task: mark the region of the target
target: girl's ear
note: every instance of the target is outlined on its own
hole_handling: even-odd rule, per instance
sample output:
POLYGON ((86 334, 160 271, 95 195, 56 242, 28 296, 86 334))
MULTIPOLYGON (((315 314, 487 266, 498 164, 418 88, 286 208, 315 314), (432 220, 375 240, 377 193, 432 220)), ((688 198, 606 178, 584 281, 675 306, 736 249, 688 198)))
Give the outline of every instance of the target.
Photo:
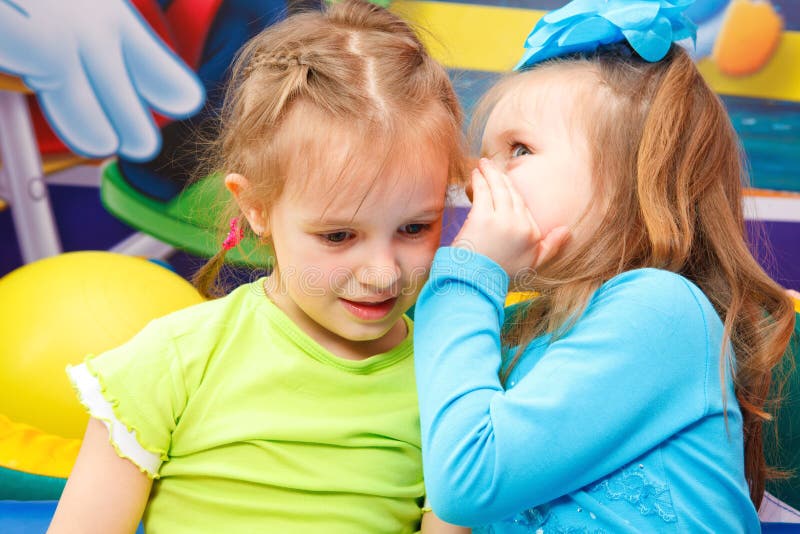
POLYGON ((225 186, 230 191, 246 218, 250 226, 257 235, 264 238, 268 233, 269 222, 265 212, 261 206, 253 202, 252 187, 248 179, 239 174, 233 173, 225 176, 225 186))

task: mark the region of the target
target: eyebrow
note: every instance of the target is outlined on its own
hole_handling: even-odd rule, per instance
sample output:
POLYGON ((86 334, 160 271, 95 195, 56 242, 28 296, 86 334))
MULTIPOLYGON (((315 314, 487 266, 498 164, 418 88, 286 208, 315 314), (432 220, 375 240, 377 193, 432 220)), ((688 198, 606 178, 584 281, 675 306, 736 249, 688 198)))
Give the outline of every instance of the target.
POLYGON ((411 219, 419 219, 434 218, 440 216, 444 212, 445 206, 442 206, 442 208, 435 208, 427 209, 423 211, 416 213, 411 219))
MULTIPOLYGON (((340 219, 336 218, 324 219, 310 219, 303 221, 307 224, 328 227, 347 227, 353 224, 353 219, 340 219)), ((444 205, 442 208, 437 208, 425 209, 419 212, 415 213, 411 216, 406 218, 406 220, 425 220, 429 219, 434 220, 442 215, 445 209, 444 205)))

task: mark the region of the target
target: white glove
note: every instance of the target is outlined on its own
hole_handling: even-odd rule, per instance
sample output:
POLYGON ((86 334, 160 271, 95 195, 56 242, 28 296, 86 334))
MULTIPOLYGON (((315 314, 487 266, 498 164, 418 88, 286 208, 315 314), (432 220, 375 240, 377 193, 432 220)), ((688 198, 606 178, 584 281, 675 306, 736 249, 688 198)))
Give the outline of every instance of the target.
POLYGON ((152 118, 150 108, 164 115, 179 118, 193 115, 205 101, 205 91, 196 76, 160 39, 126 0, 0 0, 0 70, 21 77, 27 86, 36 93, 41 106, 55 132, 76 153, 90 157, 103 157, 117 153, 132 160, 143 161, 151 159, 159 152, 161 141, 159 131, 152 118))

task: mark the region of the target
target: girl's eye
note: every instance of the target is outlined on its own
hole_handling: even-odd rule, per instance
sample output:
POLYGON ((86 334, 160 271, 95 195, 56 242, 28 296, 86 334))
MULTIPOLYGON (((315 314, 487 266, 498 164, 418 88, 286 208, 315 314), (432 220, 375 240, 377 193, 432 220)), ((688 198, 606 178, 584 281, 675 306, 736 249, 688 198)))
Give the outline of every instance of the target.
POLYGON ((401 227, 400 230, 403 233, 409 235, 416 235, 421 233, 428 229, 430 226, 429 224, 417 223, 408 224, 401 227))
POLYGON ((320 237, 324 240, 331 243, 341 243, 345 241, 351 237, 350 232, 344 231, 339 231, 335 232, 323 234, 320 237))
POLYGON ((529 148, 521 144, 517 143, 512 145, 512 149, 511 154, 512 157, 518 157, 532 154, 532 152, 529 148))

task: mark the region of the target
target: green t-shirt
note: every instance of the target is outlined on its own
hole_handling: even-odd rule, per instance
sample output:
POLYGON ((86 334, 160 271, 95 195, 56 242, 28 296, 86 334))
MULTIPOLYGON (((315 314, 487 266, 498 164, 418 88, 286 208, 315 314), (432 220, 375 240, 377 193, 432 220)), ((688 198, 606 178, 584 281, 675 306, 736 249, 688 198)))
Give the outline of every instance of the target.
POLYGON ((306 335, 264 295, 262 280, 239 287, 225 298, 191 307, 152 322, 127 344, 86 361, 89 369, 97 378, 118 419, 135 432, 140 445, 164 459, 143 518, 147 534, 215 532, 236 533, 394 533, 418 531, 424 494, 417 398, 413 371, 411 320, 407 338, 392 351, 360 361, 343 360, 331 354, 306 335))

